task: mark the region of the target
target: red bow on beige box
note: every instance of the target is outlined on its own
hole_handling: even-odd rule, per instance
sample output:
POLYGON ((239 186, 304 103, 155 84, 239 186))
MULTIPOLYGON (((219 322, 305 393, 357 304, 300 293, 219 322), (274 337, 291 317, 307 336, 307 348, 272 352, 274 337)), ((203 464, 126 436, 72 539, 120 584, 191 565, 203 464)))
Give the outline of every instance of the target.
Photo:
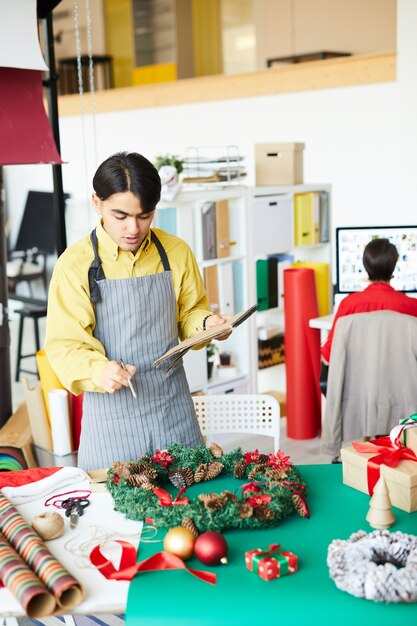
POLYGON ((417 456, 412 450, 402 445, 398 442, 394 443, 391 441, 390 436, 386 436, 364 443, 352 442, 353 448, 358 452, 366 454, 375 453, 375 455, 369 458, 367 464, 367 475, 368 491, 371 496, 374 488, 380 476, 380 468, 382 464, 392 468, 396 467, 402 459, 407 460, 417 461, 417 456))

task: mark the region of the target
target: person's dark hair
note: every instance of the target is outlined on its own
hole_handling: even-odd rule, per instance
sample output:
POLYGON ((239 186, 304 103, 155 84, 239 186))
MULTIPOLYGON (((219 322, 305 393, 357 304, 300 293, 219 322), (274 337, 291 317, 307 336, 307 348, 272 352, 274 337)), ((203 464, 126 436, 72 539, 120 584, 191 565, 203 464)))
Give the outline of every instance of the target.
POLYGON ((93 187, 96 194, 102 200, 107 200, 112 194, 130 191, 140 200, 143 212, 147 213, 153 211, 160 199, 161 187, 161 181, 158 172, 151 162, 142 155, 137 153, 119 152, 106 159, 98 168, 93 178, 93 187))
POLYGON ((399 255, 395 245, 385 238, 377 238, 368 243, 364 249, 363 258, 363 264, 371 281, 380 281, 389 282, 392 277, 399 255))

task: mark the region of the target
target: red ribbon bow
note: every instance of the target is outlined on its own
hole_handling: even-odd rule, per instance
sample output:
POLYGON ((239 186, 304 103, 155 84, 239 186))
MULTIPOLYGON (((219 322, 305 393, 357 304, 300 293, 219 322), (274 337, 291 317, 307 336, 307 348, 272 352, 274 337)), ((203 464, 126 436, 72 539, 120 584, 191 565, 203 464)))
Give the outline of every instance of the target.
POLYGON ((90 560, 92 564, 96 566, 105 578, 115 580, 124 580, 131 581, 138 572, 167 570, 184 569, 191 574, 203 581, 212 584, 216 584, 216 574, 210 572, 190 569, 185 564, 181 558, 173 554, 166 552, 159 552, 137 564, 136 561, 136 548, 131 544, 124 541, 116 540, 122 547, 122 555, 120 565, 120 569, 116 570, 112 563, 104 557, 100 550, 100 545, 95 546, 90 554, 90 560))
POLYGON ((166 490, 159 488, 153 488, 153 492, 157 495, 159 499, 158 503, 162 506, 185 505, 189 503, 188 497, 180 498, 180 497, 187 489, 182 487, 173 501, 170 494, 166 490))
POLYGON ((383 464, 392 467, 396 467, 402 459, 417 461, 417 457, 413 451, 407 447, 394 445, 388 435, 365 443, 351 442, 354 449, 361 453, 376 453, 376 455, 368 459, 367 466, 367 481, 369 494, 372 495, 375 486, 380 476, 380 466, 383 464))
POLYGON ((281 544, 270 544, 268 549, 259 551, 256 556, 264 555, 264 559, 266 557, 272 556, 278 552, 281 546, 281 544))

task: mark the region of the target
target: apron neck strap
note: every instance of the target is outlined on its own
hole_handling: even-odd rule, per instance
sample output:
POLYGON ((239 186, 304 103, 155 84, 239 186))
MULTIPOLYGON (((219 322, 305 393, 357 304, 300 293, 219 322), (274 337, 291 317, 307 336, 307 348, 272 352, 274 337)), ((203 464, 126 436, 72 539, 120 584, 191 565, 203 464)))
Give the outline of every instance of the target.
POLYGON ((93 248, 94 254, 94 258, 92 262, 88 271, 88 277, 90 293, 90 297, 91 301, 95 304, 100 302, 100 291, 98 286, 97 281, 106 279, 101 265, 101 261, 98 252, 98 241, 96 232, 96 228, 90 233, 90 238, 93 248))
POLYGON ((164 271, 170 271, 170 266, 168 258, 164 248, 162 244, 154 232, 155 231, 151 231, 151 239, 156 246, 157 248, 163 265, 164 271))

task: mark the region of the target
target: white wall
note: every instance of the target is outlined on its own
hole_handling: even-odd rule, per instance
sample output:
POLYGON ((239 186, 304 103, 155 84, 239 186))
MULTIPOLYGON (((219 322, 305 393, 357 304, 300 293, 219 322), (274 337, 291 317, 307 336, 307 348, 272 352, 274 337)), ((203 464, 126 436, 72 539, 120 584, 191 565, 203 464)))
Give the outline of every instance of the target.
MULTIPOLYGON (((101 114, 96 117, 98 163, 94 160, 94 143, 91 116, 85 119, 87 138, 84 146, 80 117, 62 118, 60 122, 62 157, 67 162, 63 167, 64 185, 74 201, 72 224, 78 235, 88 231, 95 218, 89 210, 90 183, 96 165, 113 152, 120 150, 137 150, 151 159, 159 152, 184 153, 186 147, 192 145, 206 146, 236 144, 247 158, 249 185, 254 183, 254 144, 272 141, 305 141, 305 182, 330 183, 333 187, 333 226, 354 225, 412 224, 417 222, 417 215, 411 193, 406 195, 401 192, 401 184, 410 191, 417 163, 417 90, 414 69, 417 63, 417 46, 414 35, 417 22, 417 3, 413 0, 398 0, 398 63, 399 77, 397 82, 222 101, 101 114), (88 156, 87 168, 84 159, 84 151, 88 156)), ((50 167, 46 166, 6 167, 7 206, 12 213, 12 235, 16 235, 27 189, 51 189, 50 167)), ((69 232, 69 242, 75 233, 69 232)))

